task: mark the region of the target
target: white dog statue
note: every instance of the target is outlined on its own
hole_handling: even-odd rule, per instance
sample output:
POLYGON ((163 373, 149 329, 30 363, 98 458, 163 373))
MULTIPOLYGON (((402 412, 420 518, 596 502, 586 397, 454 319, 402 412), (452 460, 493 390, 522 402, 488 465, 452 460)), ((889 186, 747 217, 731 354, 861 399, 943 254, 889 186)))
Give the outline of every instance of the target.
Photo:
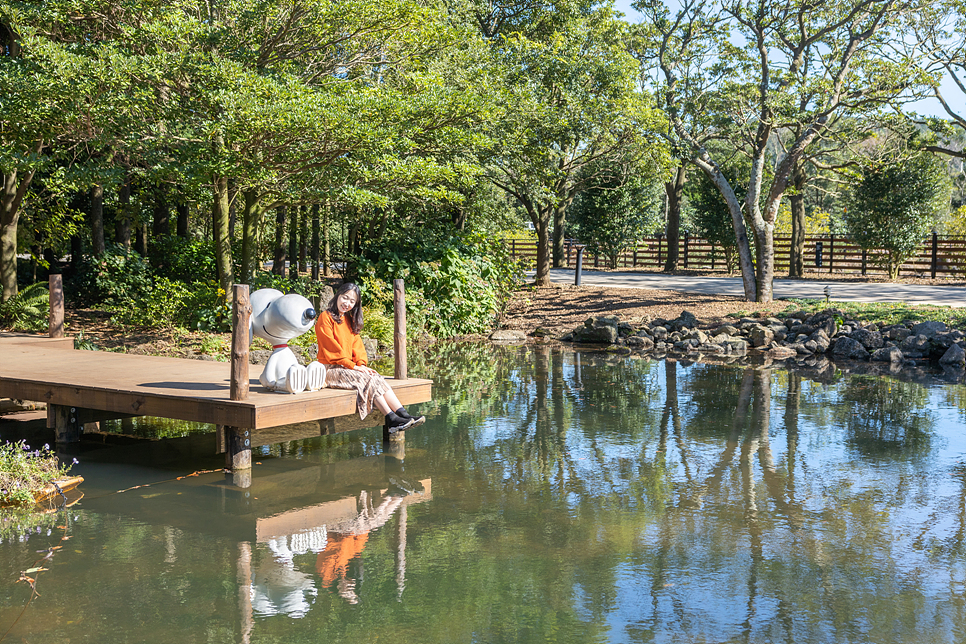
POLYGON ((274 289, 260 289, 250 295, 252 310, 250 321, 250 333, 271 343, 274 350, 263 370, 259 380, 262 386, 273 391, 285 391, 295 394, 306 390, 315 391, 325 387, 325 366, 314 360, 306 367, 299 364, 295 354, 288 346, 288 341, 303 334, 313 328, 317 314, 311 302, 303 296, 296 294, 284 294, 274 289))

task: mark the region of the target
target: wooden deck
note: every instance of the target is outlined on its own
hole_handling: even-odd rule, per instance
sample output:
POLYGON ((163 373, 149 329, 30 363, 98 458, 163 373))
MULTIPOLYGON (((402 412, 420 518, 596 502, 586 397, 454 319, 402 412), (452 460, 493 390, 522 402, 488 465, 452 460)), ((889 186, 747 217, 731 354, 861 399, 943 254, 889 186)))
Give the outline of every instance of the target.
MULTIPOLYGON (((154 416, 255 430, 294 423, 353 415, 356 411, 355 392, 330 389, 293 395, 264 390, 256 380, 262 368, 252 364, 249 397, 242 401, 229 400, 230 363, 126 354, 97 351, 74 351, 72 339, 52 339, 42 336, 0 334, 0 397, 43 402, 53 405, 89 409, 127 415, 154 416)), ((387 379, 402 403, 407 405, 431 400, 432 381, 412 378, 405 380, 387 379)))

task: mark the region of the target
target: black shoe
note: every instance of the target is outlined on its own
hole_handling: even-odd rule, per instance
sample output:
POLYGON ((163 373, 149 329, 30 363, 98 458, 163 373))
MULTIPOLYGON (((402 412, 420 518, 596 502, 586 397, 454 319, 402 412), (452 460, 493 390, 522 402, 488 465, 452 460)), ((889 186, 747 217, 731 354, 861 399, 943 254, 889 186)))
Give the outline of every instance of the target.
POLYGON ((420 415, 415 417, 410 414, 404 407, 401 407, 394 412, 398 416, 402 418, 413 419, 414 421, 413 426, 418 426, 424 424, 426 419, 425 416, 420 415))
POLYGON ((405 430, 413 426, 415 421, 411 418, 404 418, 398 417, 394 420, 387 421, 387 425, 390 433, 395 433, 398 431, 405 430))

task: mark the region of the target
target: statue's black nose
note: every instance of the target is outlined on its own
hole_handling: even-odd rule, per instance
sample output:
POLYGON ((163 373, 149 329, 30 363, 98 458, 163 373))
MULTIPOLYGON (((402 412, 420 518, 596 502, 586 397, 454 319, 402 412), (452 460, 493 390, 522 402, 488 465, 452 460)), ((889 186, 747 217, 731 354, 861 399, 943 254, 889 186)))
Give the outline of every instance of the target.
POLYGON ((303 315, 306 320, 312 320, 316 318, 317 313, 313 308, 309 308, 304 311, 303 315))

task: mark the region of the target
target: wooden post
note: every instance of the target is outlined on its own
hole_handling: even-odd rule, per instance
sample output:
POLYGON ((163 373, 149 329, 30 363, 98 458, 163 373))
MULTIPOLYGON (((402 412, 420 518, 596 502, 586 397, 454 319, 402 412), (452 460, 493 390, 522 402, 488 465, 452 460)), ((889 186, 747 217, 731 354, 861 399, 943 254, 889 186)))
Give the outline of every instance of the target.
POLYGON ((688 268, 689 260, 689 231, 685 229, 684 234, 683 262, 683 266, 686 270, 688 268))
POLYGON ((394 301, 394 356, 395 362, 394 377, 398 380, 406 380, 408 376, 406 326, 406 309, 404 280, 400 279, 393 280, 394 291, 393 295, 394 301))
MULTIPOLYGON (((405 431, 390 431, 388 423, 384 423, 383 428, 383 439, 385 447, 388 453, 404 453, 405 447, 405 431)), ((403 458, 398 456, 396 457, 403 458)))
POLYGON ((834 234, 830 235, 829 251, 828 255, 829 273, 833 273, 834 255, 834 234))
POLYGON ((83 424, 79 421, 78 410, 74 407, 59 405, 48 405, 48 417, 52 419, 56 437, 56 443, 74 443, 79 442, 83 429, 83 424))
POLYGON ((861 255, 861 275, 867 275, 867 250, 863 249, 861 255))
MULTIPOLYGON (((393 283, 394 319, 394 356, 395 362, 394 377, 398 380, 404 380, 408 378, 406 335, 406 312, 404 279, 394 279, 393 283)), ((405 435, 403 431, 391 432, 387 422, 383 427, 383 441, 389 446, 390 451, 404 449, 405 435)))
POLYGON ((62 274, 51 274, 49 277, 49 337, 54 338, 62 338, 65 336, 64 329, 64 296, 62 274))
POLYGON ((249 295, 249 285, 237 284, 234 286, 233 309, 233 321, 230 399, 238 401, 247 399, 249 392, 249 344, 250 338, 249 323, 252 310, 249 295))
POLYGON ((931 254, 931 278, 936 280, 938 265, 938 235, 936 231, 933 231, 932 235, 931 254))
MULTIPOLYGON (((249 392, 249 322, 252 310, 250 302, 248 285, 236 284, 234 288, 232 349, 230 391, 230 399, 238 401, 247 399, 249 392)), ((226 467, 234 471, 251 468, 251 436, 250 429, 226 426, 224 430, 224 438, 226 449, 226 467)))
POLYGON ((633 251, 633 254, 632 267, 635 268, 637 267, 638 259, 638 243, 636 240, 633 251))

